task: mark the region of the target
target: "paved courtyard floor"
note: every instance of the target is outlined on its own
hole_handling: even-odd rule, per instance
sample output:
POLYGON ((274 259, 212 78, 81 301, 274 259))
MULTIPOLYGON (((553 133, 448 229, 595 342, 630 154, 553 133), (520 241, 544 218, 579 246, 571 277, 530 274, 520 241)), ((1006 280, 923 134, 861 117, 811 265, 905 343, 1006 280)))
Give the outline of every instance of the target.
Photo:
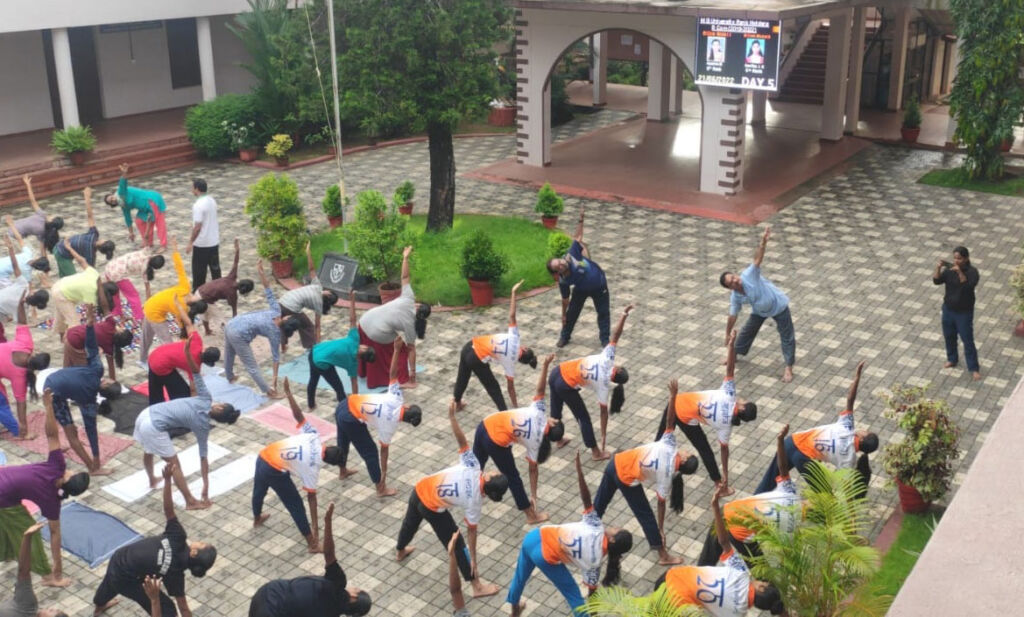
MULTIPOLYGON (((753 489, 771 458, 775 432, 786 422, 797 430, 832 421, 840 409, 857 361, 867 361, 856 412, 857 425, 879 432, 883 443, 895 437, 894 423, 882 418, 879 393, 897 383, 932 384, 932 394, 949 400, 964 430, 958 476, 963 473, 1024 370, 1024 343, 1010 334, 1015 321, 1008 282, 1024 232, 1018 199, 917 185, 914 180, 930 168, 955 163, 938 153, 874 146, 857 155, 848 168, 776 215, 763 272, 790 295, 799 346, 795 382, 781 384, 782 360, 777 336, 770 321, 736 371, 739 395, 759 403, 759 420, 734 431, 729 475, 741 495, 753 489), (939 317, 942 292, 929 279, 934 263, 959 243, 968 246, 981 273, 975 324, 984 380, 974 383, 963 369, 945 371, 939 317)), ((717 388, 728 297, 717 281, 720 272, 749 264, 760 229, 612 203, 566 199, 566 222, 585 204, 589 249, 608 274, 614 314, 632 301, 637 307, 622 337, 617 359, 631 370, 624 412, 610 421, 609 448, 629 448, 651 440, 673 376, 685 390, 717 388)), ((445 551, 425 524, 414 542, 418 549, 404 564, 394 562, 394 545, 410 490, 419 477, 452 464, 457 456, 445 414, 461 346, 472 336, 504 329, 505 308, 491 310, 434 314, 418 353, 426 372, 405 398, 425 409, 421 426, 401 425, 392 448, 389 479, 400 495, 383 501, 375 497, 357 453, 349 459, 360 472, 342 483, 331 468, 321 472, 320 507, 335 501, 337 553, 351 583, 372 593, 376 616, 450 615, 445 551)), ((188 597, 196 617, 245 616, 251 594, 268 579, 321 573, 322 557, 307 555, 303 541, 277 498, 268 495, 266 511, 273 515, 262 529, 251 529, 250 482, 216 500, 211 510, 178 513, 191 539, 214 542, 219 552, 217 563, 204 579, 187 578, 188 597)), ((255 242, 242 209, 248 186, 265 172, 248 166, 213 163, 133 181, 165 194, 170 230, 184 244, 189 225, 190 177, 204 176, 219 202, 223 244, 236 236, 243 241, 242 276, 255 277, 255 242)), ((500 615, 526 525, 508 495, 502 504, 485 503, 479 539, 480 574, 503 587, 498 596, 468 602, 473 615, 500 615)), ((416 183, 426 203, 428 168, 426 144, 410 144, 346 157, 348 191, 378 188, 388 193, 406 177, 416 183)), ((135 444, 114 459, 112 477, 96 479, 80 501, 118 517, 142 534, 159 534, 163 524, 158 491, 130 505, 113 498, 102 487, 141 469, 141 449, 135 444)), ((711 520, 707 506, 713 485, 703 469, 686 479, 686 507, 681 516, 667 515, 666 532, 671 551, 694 563, 711 520)), ((457 211, 533 217, 534 192, 513 186, 459 179, 457 211)), ((540 471, 540 506, 557 523, 579 520, 571 447, 555 452, 540 471)), ((621 496, 611 503, 605 522, 630 528, 637 542, 623 564, 623 584, 644 593, 662 571, 621 496)), ((522 301, 518 316, 524 343, 542 353, 554 351, 559 327, 559 297, 552 291, 522 301)), ((73 616, 91 614, 91 598, 105 572, 65 553, 65 571, 75 582, 65 591, 37 587, 43 604, 55 604, 73 616)), ((216 427, 210 439, 231 452, 211 466, 215 470, 284 436, 245 417, 232 427, 216 427)), ((459 173, 509 157, 515 144, 511 136, 456 140, 459 173)), ((327 225, 318 207, 324 188, 335 180, 334 166, 325 164, 295 170, 311 228, 327 225)), ((530 616, 562 616, 568 613, 561 597, 542 575, 536 572, 526 590, 530 616)), ((876 457, 870 497, 875 534, 897 501, 876 457)), ((557 355, 564 360, 599 350, 593 311, 587 307, 571 344, 557 355)), ((489 407, 480 385, 472 383, 459 422, 469 436, 489 407)), ((79 194, 46 200, 43 207, 64 216, 73 231, 83 212, 79 194)), ((100 229, 125 249, 129 242, 119 214, 98 203, 100 229)), ((566 137, 623 119, 620 113, 600 112, 561 130, 566 137)), ((6 439, 0 445, 12 465, 41 459, 6 439)), ((130 386, 146 378, 130 353, 121 377, 130 386)), ((335 311, 325 323, 325 337, 345 333, 344 311, 335 311)), ((35 329, 36 347, 59 354, 55 334, 35 329)), ((586 462, 587 480, 595 491, 605 464, 586 462)), ((114 617, 141 614, 137 606, 125 600, 108 613, 114 617)), ((538 374, 522 369, 519 390, 525 397, 538 374)), ((320 394, 318 416, 332 419, 332 397, 320 394)), ((0 564, 5 595, 13 578, 14 563, 0 564)), ((263 308, 255 293, 244 300, 242 311, 263 308)), ((156 288, 172 283, 172 269, 159 272, 156 288)), ((567 415, 567 433, 580 443, 578 427, 567 415)), ((112 423, 101 418, 100 431, 112 431, 112 423)), ((3 212, 23 216, 28 206, 3 212)), ((295 343, 286 358, 300 354, 295 343)))

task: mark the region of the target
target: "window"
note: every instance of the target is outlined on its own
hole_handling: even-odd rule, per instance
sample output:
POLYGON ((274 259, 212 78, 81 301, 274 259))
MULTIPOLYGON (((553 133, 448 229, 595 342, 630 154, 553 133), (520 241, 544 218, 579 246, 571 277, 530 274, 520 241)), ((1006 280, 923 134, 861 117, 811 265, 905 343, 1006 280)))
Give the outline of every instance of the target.
POLYGON ((201 76, 195 19, 192 18, 165 20, 170 68, 172 89, 186 88, 201 85, 201 76))

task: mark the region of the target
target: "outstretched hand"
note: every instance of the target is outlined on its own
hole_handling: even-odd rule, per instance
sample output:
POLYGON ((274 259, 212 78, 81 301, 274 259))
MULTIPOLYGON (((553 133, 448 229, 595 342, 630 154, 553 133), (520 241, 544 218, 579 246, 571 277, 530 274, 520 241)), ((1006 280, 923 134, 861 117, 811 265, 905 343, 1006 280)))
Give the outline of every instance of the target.
POLYGON ((143 581, 143 587, 145 592, 151 603, 158 602, 161 591, 161 580, 158 576, 148 575, 143 581))
POLYGON ((28 537, 40 531, 46 524, 45 522, 38 522, 27 528, 23 533, 23 537, 28 537))
POLYGON ((456 545, 460 534, 460 530, 456 530, 452 535, 447 545, 447 551, 450 556, 454 555, 456 545))
POLYGON ((167 482, 172 478, 175 465, 174 463, 166 463, 162 471, 162 476, 167 482))
POLYGON ((407 259, 413 250, 413 248, 411 245, 409 246, 404 247, 403 252, 403 259, 407 259))
POLYGON ((624 315, 628 316, 635 307, 635 305, 631 303, 624 309, 624 315))
POLYGON ((770 239, 771 235, 771 225, 767 225, 764 230, 762 238, 762 242, 765 243, 770 239))
POLYGON ((668 385, 669 390, 672 395, 678 394, 678 379, 671 379, 668 385))
POLYGON ((777 436, 777 439, 782 440, 785 438, 789 431, 790 426, 787 422, 780 431, 777 436))

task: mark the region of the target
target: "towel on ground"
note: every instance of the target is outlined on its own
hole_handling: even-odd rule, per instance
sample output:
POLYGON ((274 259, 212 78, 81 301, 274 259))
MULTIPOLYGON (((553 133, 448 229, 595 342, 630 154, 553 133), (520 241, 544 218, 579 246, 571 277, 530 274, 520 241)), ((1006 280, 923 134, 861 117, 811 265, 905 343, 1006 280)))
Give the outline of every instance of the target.
MULTIPOLYGON (((143 537, 114 516, 91 508, 79 502, 71 502, 63 505, 61 509, 61 544, 63 549, 85 561, 91 568, 95 568, 108 559, 118 549, 139 540, 143 537)), ((49 542, 49 528, 45 526, 40 532, 49 542)))

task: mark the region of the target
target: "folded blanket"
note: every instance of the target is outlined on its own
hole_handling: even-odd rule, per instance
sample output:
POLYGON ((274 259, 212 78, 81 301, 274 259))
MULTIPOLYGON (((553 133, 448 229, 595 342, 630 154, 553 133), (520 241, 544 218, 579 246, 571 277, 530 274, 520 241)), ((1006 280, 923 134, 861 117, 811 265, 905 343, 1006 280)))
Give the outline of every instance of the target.
MULTIPOLYGON (((61 544, 63 549, 85 561, 91 569, 97 567, 111 557, 115 551, 124 546, 137 541, 143 537, 114 516, 91 508, 79 502, 71 502, 63 505, 61 509, 61 544)), ((45 526, 40 532, 49 542, 49 528, 45 526)))

